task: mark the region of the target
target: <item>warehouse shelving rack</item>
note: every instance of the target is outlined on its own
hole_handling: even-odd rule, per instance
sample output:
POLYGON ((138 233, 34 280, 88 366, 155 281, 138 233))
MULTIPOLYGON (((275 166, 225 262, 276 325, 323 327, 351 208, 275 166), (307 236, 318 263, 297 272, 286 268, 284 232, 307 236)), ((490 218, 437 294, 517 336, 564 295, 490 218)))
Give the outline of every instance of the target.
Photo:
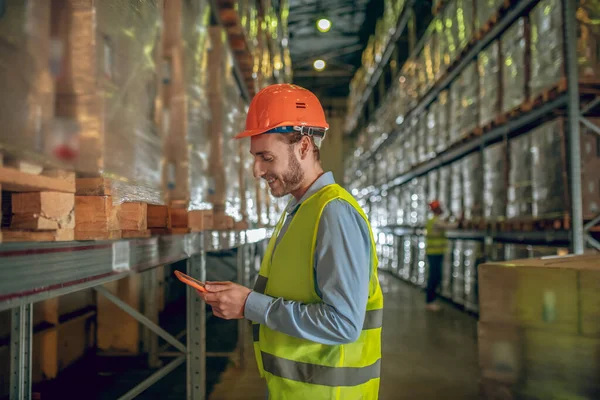
MULTIPOLYGON (((233 249, 237 249, 237 281, 247 287, 257 272, 253 257, 257 248, 270 234, 270 229, 253 229, 255 230, 193 233, 185 235, 169 235, 140 239, 112 241, 0 244, 0 311, 11 310, 10 362, 10 400, 29 400, 32 395, 32 369, 33 303, 85 289, 92 288, 105 297, 179 351, 159 353, 158 347, 151 348, 148 360, 157 360, 159 355, 168 355, 175 358, 121 397, 119 399, 132 399, 187 361, 187 399, 204 399, 206 390, 205 373, 206 357, 234 357, 239 362, 243 357, 241 342, 244 338, 245 320, 238 320, 238 345, 234 353, 213 354, 206 352, 206 324, 207 314, 205 304, 192 288, 187 287, 186 299, 187 315, 186 343, 171 335, 145 315, 130 306, 102 286, 105 283, 125 278, 130 275, 151 271, 159 266, 185 260, 187 273, 196 279, 205 280, 207 268, 206 261, 207 253, 233 249)), ((150 301, 157 298, 154 292, 149 294, 150 301)))
MULTIPOLYGON (((569 232, 556 232, 552 234, 533 232, 506 232, 486 233, 481 240, 537 241, 553 242, 558 237, 568 236, 572 252, 576 254, 584 253, 585 243, 600 251, 600 243, 590 235, 590 229, 600 222, 600 214, 584 225, 582 207, 581 167, 579 162, 581 158, 580 141, 580 124, 584 125, 594 132, 600 135, 600 129, 586 118, 590 112, 600 105, 600 97, 592 98, 581 107, 577 63, 577 49, 576 0, 563 0, 561 4, 563 8, 564 22, 563 26, 567 91, 559 95, 554 99, 480 135, 453 146, 429 161, 417 166, 380 187, 366 187, 359 196, 362 200, 368 200, 385 192, 389 189, 402 185, 429 172, 451 163, 475 151, 482 151, 486 146, 522 133, 557 110, 565 110, 568 127, 568 159, 571 207, 570 214, 571 224, 569 232)), ((424 112, 443 90, 448 89, 450 85, 484 48, 494 41, 518 19, 534 7, 540 0, 512 0, 512 4, 490 30, 464 52, 447 73, 438 80, 413 109, 409 111, 402 121, 385 139, 378 141, 361 156, 360 165, 364 170, 372 166, 376 154, 384 149, 396 138, 410 129, 407 122, 414 116, 424 112)), ((457 230, 453 235, 458 238, 466 235, 457 230)), ((413 50, 413 56, 420 50, 422 43, 413 50)))

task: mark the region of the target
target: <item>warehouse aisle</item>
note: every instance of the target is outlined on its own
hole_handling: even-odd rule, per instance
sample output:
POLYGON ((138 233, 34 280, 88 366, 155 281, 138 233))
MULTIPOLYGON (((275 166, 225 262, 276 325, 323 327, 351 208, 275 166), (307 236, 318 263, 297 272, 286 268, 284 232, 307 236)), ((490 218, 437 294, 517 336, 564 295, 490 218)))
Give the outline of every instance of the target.
MULTIPOLYGON (((442 304, 442 310, 437 313, 427 312, 424 308, 424 296, 421 291, 384 273, 380 277, 385 296, 382 373, 380 396, 381 400, 412 399, 457 399, 466 400, 478 398, 479 371, 477 362, 476 319, 447 304, 442 304)), ((265 386, 259 377, 253 357, 250 338, 248 336, 245 368, 237 369, 232 366, 223 373, 209 400, 265 399, 265 386)))

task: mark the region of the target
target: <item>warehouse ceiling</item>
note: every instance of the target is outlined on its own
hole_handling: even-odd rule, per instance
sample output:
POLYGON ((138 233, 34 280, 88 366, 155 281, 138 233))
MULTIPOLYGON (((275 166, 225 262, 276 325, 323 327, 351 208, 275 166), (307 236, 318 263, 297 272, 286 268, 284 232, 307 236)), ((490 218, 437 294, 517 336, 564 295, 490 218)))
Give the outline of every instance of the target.
POLYGON ((295 83, 313 91, 320 97, 346 97, 349 90, 348 86, 356 70, 361 64, 362 53, 368 42, 369 37, 375 30, 376 21, 383 13, 383 0, 290 0, 289 27, 289 44, 295 83), (317 28, 317 22, 321 17, 331 20, 331 30, 322 34, 317 28), (316 71, 312 65, 316 59, 323 59, 327 64, 323 71, 316 71))

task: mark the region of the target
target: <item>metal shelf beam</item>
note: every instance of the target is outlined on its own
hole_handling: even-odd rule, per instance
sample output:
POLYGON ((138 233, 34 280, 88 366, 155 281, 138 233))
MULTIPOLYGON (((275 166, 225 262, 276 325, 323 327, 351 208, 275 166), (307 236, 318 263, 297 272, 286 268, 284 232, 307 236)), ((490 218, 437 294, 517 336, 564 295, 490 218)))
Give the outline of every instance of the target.
POLYGON ((97 242, 11 243, 0 245, 0 310, 9 309, 24 304, 38 301, 93 287, 114 280, 120 279, 132 273, 145 271, 161 265, 173 263, 201 253, 205 250, 216 251, 235 248, 246 244, 258 242, 268 237, 269 229, 258 229, 238 232, 210 232, 160 236, 144 239, 121 240, 112 242, 102 241, 97 242))

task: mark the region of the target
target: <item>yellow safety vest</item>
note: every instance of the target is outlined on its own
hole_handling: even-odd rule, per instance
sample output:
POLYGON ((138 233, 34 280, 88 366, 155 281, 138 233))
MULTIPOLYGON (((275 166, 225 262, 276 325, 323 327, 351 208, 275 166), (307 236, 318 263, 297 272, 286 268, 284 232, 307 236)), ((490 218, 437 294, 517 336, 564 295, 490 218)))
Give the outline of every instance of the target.
POLYGON ((445 230, 440 228, 435 227, 438 217, 434 216, 427 221, 426 228, 426 254, 431 255, 441 255, 445 254, 446 249, 447 245, 447 240, 445 230))
MULTIPOLYGON (((357 341, 342 345, 326 345, 295 337, 270 329, 264 325, 254 324, 253 329, 255 353, 260 373, 266 379, 271 399, 278 400, 310 399, 321 400, 376 400, 378 396, 380 376, 381 342, 381 330, 383 315, 383 297, 377 274, 377 258, 374 239, 371 232, 371 260, 372 268, 366 314, 362 331, 357 341)), ((352 196, 336 183, 325 187, 302 203, 284 235, 273 253, 275 242, 286 216, 281 217, 267 248, 254 290, 278 298, 309 304, 322 303, 322 299, 316 293, 314 283, 314 261, 315 247, 320 217, 325 206, 334 199, 345 200, 357 210, 371 229, 366 216, 352 196)))

